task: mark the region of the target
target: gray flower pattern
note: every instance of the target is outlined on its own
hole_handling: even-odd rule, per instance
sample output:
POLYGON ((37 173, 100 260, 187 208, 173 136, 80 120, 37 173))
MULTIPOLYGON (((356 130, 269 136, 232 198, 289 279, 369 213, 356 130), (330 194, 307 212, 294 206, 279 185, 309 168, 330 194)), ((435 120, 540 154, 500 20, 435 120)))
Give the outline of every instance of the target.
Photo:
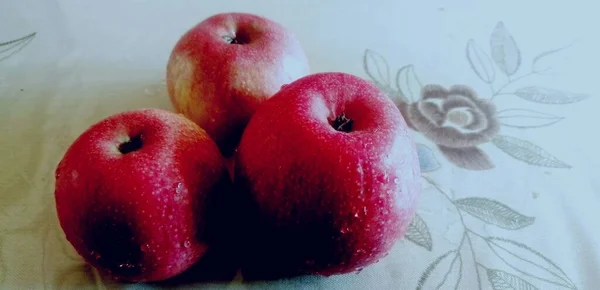
MULTIPOLYGON (((470 152, 478 152, 477 146, 491 141, 494 136, 499 132, 499 124, 496 114, 496 107, 492 102, 478 97, 474 90, 464 85, 455 85, 448 89, 439 85, 431 84, 423 87, 420 100, 412 103, 399 102, 398 106, 410 127, 417 131, 437 145, 442 153, 455 162, 471 169, 488 169, 492 166, 490 162, 461 162, 474 154, 470 152)), ((487 158, 487 155, 478 159, 487 158)))
MULTIPOLYGON (((470 85, 455 85, 447 87, 436 84, 422 85, 414 65, 409 64, 398 69, 394 83, 386 58, 367 48, 363 59, 365 71, 372 81, 386 93, 397 106, 408 126, 430 144, 416 144, 424 183, 429 185, 459 218, 461 230, 457 247, 449 251, 439 252, 426 268, 422 270, 416 289, 464 289, 464 279, 474 278, 478 289, 483 289, 488 285, 493 289, 546 289, 547 285, 565 289, 578 289, 577 285, 554 261, 524 243, 506 238, 482 234, 464 219, 469 216, 484 224, 506 231, 523 231, 535 223, 536 217, 527 215, 498 200, 482 196, 454 198, 453 189, 446 190, 428 174, 443 167, 436 156, 436 151, 454 166, 467 170, 493 170, 494 164, 482 145, 492 145, 518 162, 544 168, 570 168, 571 166, 532 142, 506 134, 505 130, 533 130, 554 125, 565 118, 528 108, 497 108, 496 97, 512 95, 534 105, 562 105, 573 104, 587 99, 588 95, 526 84, 510 92, 509 88, 533 75, 541 76, 546 71, 540 69, 538 63, 549 55, 563 51, 566 47, 548 50, 533 57, 531 71, 522 73, 523 57, 515 39, 502 21, 493 28, 490 38, 489 54, 471 38, 466 45, 466 59, 476 76, 490 89, 489 93, 476 92, 470 85), (504 264, 492 262, 499 259, 504 264)), ((406 240, 426 251, 436 252, 436 233, 431 232, 426 218, 418 214, 414 218, 405 236, 406 240)))

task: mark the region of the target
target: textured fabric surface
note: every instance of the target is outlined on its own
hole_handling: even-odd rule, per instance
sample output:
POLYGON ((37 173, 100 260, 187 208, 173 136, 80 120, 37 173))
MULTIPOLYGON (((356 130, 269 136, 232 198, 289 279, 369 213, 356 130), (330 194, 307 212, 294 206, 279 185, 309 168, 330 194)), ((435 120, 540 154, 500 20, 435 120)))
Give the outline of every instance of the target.
POLYGON ((117 1, 3 0, 0 4, 0 289, 82 289, 175 287, 180 289, 195 286, 218 289, 597 289, 600 283, 600 232, 598 228, 600 201, 600 159, 597 152, 599 97, 597 93, 600 41, 596 32, 599 22, 593 1, 439 1, 213 1, 117 1), (104 280, 77 256, 58 226, 53 196, 55 167, 71 142, 90 125, 107 116, 133 108, 152 107, 172 110, 165 90, 165 69, 170 50, 183 32, 207 16, 224 11, 241 11, 262 14, 287 26, 296 33, 309 56, 312 72, 347 71, 374 82, 391 96, 414 132, 422 168, 423 193, 415 219, 405 238, 398 242, 388 257, 358 273, 327 278, 307 277, 261 283, 246 283, 237 277, 214 282, 217 270, 209 267, 194 279, 178 285, 124 285, 104 280))

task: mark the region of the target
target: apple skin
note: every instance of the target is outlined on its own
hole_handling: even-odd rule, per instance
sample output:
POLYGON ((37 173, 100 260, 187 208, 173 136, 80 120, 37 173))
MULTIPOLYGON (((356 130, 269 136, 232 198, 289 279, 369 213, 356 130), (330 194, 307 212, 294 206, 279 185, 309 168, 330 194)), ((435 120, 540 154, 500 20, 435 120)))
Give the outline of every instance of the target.
POLYGON ((358 271, 386 256, 397 240, 401 238, 410 224, 421 192, 419 163, 414 142, 403 117, 393 103, 382 91, 367 81, 346 73, 328 72, 306 76, 284 87, 257 110, 244 132, 236 155, 235 182, 247 208, 248 221, 246 235, 247 248, 241 272, 249 279, 275 279, 284 277, 311 274, 327 276, 358 271), (343 114, 347 118, 344 123, 339 117, 343 114), (341 131, 334 129, 332 125, 341 126, 341 131), (346 120, 352 119, 351 128, 346 120))
POLYGON ((279 90, 282 85, 289 83, 309 73, 308 60, 299 42, 291 32, 280 24, 266 18, 254 14, 229 12, 213 15, 199 23, 183 34, 172 50, 167 66, 167 87, 171 102, 175 109, 202 127, 214 139, 224 156, 231 156, 237 145, 244 129, 253 113, 260 104, 279 90))
POLYGON ((182 273, 200 259, 209 248, 206 239, 207 207, 209 202, 228 188, 230 180, 221 155, 216 145, 199 126, 179 114, 157 109, 137 109, 113 115, 93 125, 80 135, 68 149, 55 170, 55 200, 58 219, 66 238, 83 259, 106 275, 118 280, 137 282, 160 281, 182 273))

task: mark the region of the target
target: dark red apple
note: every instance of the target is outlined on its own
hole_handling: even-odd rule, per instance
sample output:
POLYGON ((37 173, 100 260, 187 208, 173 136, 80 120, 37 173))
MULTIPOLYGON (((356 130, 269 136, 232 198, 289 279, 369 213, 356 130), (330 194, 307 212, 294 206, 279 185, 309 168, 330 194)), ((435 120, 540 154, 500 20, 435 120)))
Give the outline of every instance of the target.
POLYGON ((365 80, 349 74, 332 72, 314 74, 300 79, 286 86, 258 109, 247 126, 238 148, 235 181, 250 206, 245 242, 247 246, 243 272, 248 276, 264 278, 276 278, 290 275, 317 274, 326 276, 358 271, 386 256, 396 241, 402 237, 412 219, 420 192, 420 170, 415 146, 407 125, 396 106, 376 87, 365 80))
POLYGON ((290 30, 280 24, 264 17, 246 13, 221 13, 209 17, 187 31, 178 41, 172 51, 167 67, 167 83, 170 99, 175 109, 201 126, 215 141, 224 155, 230 156, 237 145, 244 128, 259 104, 277 92, 282 85, 289 83, 309 73, 308 61, 300 44, 290 30))
POLYGON ((201 128, 181 115, 157 109, 139 109, 125 112, 111 116, 95 124, 80 135, 68 149, 56 170, 55 199, 58 217, 66 238, 84 259, 102 272, 117 279, 136 282, 164 280, 181 273, 190 267, 202 257, 207 250, 206 233, 207 203, 226 189, 229 178, 221 155, 216 145, 201 128))

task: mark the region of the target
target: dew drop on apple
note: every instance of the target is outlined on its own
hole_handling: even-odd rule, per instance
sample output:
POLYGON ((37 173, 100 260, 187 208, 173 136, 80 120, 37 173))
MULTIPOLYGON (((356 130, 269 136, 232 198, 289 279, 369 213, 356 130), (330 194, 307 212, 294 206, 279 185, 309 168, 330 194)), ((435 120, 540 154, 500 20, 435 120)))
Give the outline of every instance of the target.
POLYGON ((146 252, 150 251, 150 244, 146 243, 141 246, 141 250, 144 252, 146 252))
POLYGON ((189 248, 191 246, 191 242, 188 240, 186 240, 183 245, 184 245, 185 248, 189 248))
POLYGON ((178 183, 176 187, 176 193, 179 194, 183 194, 183 193, 185 189, 183 184, 182 183, 178 183))
POLYGON ((94 259, 96 260, 100 260, 101 259, 101 255, 98 253, 94 251, 90 251, 89 255, 94 259))
POLYGON ((395 184, 399 184, 400 182, 399 178, 395 178, 394 181, 395 184))
POLYGON ((123 264, 119 264, 118 267, 121 268, 125 268, 130 269, 135 268, 135 265, 134 265, 130 263, 121 263, 123 264))

